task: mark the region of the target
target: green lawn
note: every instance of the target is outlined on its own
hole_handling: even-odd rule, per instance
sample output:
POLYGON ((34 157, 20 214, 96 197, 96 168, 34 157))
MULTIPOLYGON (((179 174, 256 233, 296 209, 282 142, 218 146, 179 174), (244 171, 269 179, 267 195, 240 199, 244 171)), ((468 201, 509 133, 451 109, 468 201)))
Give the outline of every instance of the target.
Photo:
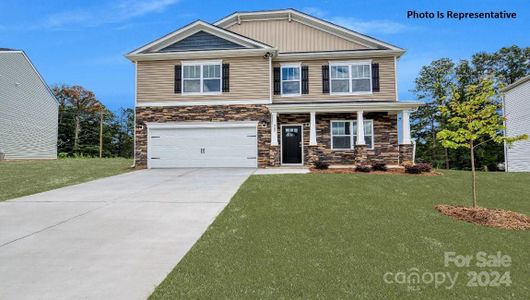
POLYGON ((22 161, 4 161, 0 162, 0 201, 37 193, 70 185, 90 181, 95 179, 114 175, 129 171, 132 161, 128 159, 118 158, 101 159, 83 158, 75 159, 42 160, 22 161))
MULTIPOLYGON (((269 299, 312 298, 330 299, 347 298, 392 299, 398 298, 429 299, 453 298, 466 299, 527 299, 530 294, 530 231, 510 231, 484 227, 451 219, 436 212, 433 207, 439 203, 469 204, 469 172, 447 171, 443 176, 427 177, 363 174, 330 174, 252 176, 240 189, 231 202, 184 258, 153 293, 152 298, 183 299, 265 298, 269 299), (436 289, 433 284, 412 285, 410 291, 407 284, 385 283, 383 277, 386 272, 409 272, 416 267, 422 276, 425 272, 450 272, 453 279, 458 271, 455 287, 448 289, 449 281, 436 289), (498 268, 478 268, 473 260, 470 267, 444 266, 444 252, 450 251, 463 255, 474 255, 481 250, 493 255, 499 251, 511 257, 511 266, 498 268), (485 271, 510 272, 511 283, 510 287, 467 287, 469 271, 485 271)), ((507 209, 530 214, 530 174, 480 173, 478 177, 479 205, 507 209)))

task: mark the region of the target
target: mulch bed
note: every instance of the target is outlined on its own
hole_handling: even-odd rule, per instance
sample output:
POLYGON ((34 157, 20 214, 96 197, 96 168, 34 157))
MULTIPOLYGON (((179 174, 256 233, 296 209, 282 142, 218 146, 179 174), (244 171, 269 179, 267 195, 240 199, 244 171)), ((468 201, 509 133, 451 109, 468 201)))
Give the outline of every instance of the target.
POLYGON ((322 170, 314 168, 310 168, 311 173, 324 174, 377 174, 396 175, 419 176, 438 176, 443 174, 434 171, 418 174, 414 174, 406 173, 404 169, 402 168, 389 169, 386 171, 379 171, 361 172, 357 171, 353 168, 331 168, 322 170))
POLYGON ((460 206, 444 205, 438 205, 434 208, 441 213, 459 220, 481 225, 485 226, 515 230, 530 230, 530 217, 520 213, 497 209, 491 209, 478 207, 476 208, 460 206))

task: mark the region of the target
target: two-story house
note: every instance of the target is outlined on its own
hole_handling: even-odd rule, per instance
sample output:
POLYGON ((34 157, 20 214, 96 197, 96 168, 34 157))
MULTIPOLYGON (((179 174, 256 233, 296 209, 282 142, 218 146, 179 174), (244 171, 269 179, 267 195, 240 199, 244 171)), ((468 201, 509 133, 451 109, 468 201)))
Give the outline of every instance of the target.
POLYGON ((234 13, 212 24, 197 20, 126 55, 136 66, 136 111, 135 162, 137 167, 159 168, 170 167, 235 167, 308 166, 318 160, 328 162, 333 165, 351 165, 362 162, 383 162, 394 166, 411 159, 409 112, 421 104, 398 101, 396 73, 397 61, 405 51, 401 48, 292 9, 234 13), (398 142, 398 114, 402 115, 402 140, 398 142))

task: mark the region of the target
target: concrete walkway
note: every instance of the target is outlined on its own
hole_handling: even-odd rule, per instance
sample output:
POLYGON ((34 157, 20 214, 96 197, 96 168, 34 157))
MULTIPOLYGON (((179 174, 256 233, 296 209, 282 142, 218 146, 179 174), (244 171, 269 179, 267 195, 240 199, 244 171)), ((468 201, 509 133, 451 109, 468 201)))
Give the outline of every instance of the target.
POLYGON ((145 299, 181 259, 213 221, 239 187, 254 170, 250 169, 179 169, 175 170, 143 170, 107 178, 8 201, 0 202, 0 299, 145 299))

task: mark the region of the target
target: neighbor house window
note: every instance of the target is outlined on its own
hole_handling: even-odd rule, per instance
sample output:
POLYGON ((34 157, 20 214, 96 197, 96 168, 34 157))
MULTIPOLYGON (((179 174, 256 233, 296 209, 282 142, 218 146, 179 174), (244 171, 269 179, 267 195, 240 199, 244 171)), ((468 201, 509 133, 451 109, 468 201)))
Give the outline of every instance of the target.
POLYGON ((281 94, 288 96, 295 96, 301 94, 301 67, 298 63, 298 65, 282 65, 281 70, 281 94))
POLYGON ((371 74, 371 62, 352 62, 348 63, 338 63, 330 64, 330 79, 331 93, 338 94, 370 93, 372 89, 371 74))
POLYGON ((182 78, 183 94, 215 94, 221 92, 221 62, 213 62, 193 63, 183 63, 183 74, 182 78))
MULTIPOLYGON (((331 121, 331 143, 332 149, 336 150, 347 149, 353 149, 356 143, 356 137, 357 139, 356 131, 357 129, 355 120, 349 120, 345 121, 331 121)), ((365 143, 369 149, 373 149, 374 145, 373 120, 364 120, 364 127, 365 143)))

